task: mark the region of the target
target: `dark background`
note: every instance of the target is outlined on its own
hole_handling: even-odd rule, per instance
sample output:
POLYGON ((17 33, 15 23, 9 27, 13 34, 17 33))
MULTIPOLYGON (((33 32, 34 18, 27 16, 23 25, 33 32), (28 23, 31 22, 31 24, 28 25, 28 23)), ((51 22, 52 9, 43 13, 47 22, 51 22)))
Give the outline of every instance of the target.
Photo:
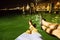
POLYGON ((28 4, 26 3, 35 2, 32 0, 0 0, 0 8, 2 8, 9 7, 7 8, 12 7, 20 6, 28 4))
MULTIPOLYGON (((28 2, 28 4, 32 2, 35 3, 37 1, 35 0, 0 0, 0 9, 3 8, 8 8, 13 7, 26 5, 28 2)), ((57 1, 59 0, 39 0, 39 2, 52 2, 57 1)))

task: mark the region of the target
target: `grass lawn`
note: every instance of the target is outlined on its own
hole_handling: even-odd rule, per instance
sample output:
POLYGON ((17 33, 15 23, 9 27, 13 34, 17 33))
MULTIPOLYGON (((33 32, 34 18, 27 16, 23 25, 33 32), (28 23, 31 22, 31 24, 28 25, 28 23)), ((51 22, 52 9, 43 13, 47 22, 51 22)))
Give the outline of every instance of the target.
MULTIPOLYGON (((38 18, 41 17, 37 14, 33 15, 20 15, 9 17, 0 17, 0 40, 13 40, 17 37, 28 29, 29 25, 28 23, 29 19, 32 19, 33 23, 36 23, 37 24, 37 28, 39 32, 39 34, 40 32, 44 40, 59 40, 59 39, 46 33, 46 32, 42 30, 40 25, 39 22, 40 19, 38 18)), ((59 19, 60 21, 60 18, 59 13, 58 15, 54 14, 50 14, 46 13, 43 14, 41 13, 43 17, 44 18, 48 21, 50 22, 59 23, 60 23, 59 19)))

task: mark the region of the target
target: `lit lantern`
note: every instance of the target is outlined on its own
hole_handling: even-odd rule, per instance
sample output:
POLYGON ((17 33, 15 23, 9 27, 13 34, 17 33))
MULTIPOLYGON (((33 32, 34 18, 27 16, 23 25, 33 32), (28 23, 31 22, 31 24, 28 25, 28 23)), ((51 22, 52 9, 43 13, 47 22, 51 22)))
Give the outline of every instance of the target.
POLYGON ((47 7, 47 11, 49 11, 50 10, 50 6, 48 5, 47 7))
POLYGON ((30 8, 28 4, 27 5, 26 10, 30 10, 28 9, 30 8))

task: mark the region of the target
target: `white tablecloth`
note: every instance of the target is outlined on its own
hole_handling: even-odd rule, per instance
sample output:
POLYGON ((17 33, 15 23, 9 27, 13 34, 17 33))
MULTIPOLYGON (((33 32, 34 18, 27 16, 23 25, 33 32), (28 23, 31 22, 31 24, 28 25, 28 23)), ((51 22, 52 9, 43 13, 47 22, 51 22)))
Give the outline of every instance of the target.
POLYGON ((38 33, 28 34, 24 33, 22 34, 15 39, 16 40, 43 40, 40 34, 38 33))

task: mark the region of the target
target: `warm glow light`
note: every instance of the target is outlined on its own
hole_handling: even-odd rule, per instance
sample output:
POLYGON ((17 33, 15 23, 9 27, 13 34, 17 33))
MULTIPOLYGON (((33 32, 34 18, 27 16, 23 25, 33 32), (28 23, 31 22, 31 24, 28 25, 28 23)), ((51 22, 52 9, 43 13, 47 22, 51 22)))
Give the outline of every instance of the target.
POLYGON ((50 6, 48 4, 47 6, 47 11, 49 11, 50 10, 50 6))
POLYGON ((56 5, 54 8, 57 9, 56 5))
POLYGON ((60 1, 59 3, 58 1, 56 5, 60 5, 60 1))
POLYGON ((26 8, 28 11, 30 7, 29 6, 28 4, 26 8))
POLYGON ((24 9, 24 5, 22 8, 23 13, 25 10, 24 9))
POLYGON ((19 9, 19 7, 16 7, 16 9, 19 9))
POLYGON ((11 9, 7 9, 9 10, 13 10, 13 8, 9 8, 11 9))
POLYGON ((5 9, 0 9, 3 10, 7 10, 7 8, 3 8, 5 9))
POLYGON ((42 6, 42 9, 45 9, 45 6, 42 6))

